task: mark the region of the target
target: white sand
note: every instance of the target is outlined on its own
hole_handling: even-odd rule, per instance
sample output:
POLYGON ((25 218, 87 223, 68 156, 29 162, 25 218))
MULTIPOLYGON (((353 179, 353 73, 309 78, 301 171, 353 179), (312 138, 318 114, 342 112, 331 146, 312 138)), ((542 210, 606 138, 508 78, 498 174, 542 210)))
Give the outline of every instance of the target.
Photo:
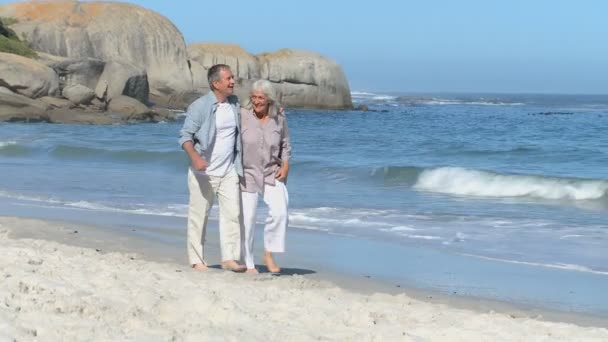
POLYGON ((197 340, 285 340, 465 341, 608 341, 608 329, 578 326, 566 323, 546 322, 529 318, 514 318, 507 314, 483 313, 415 300, 405 295, 374 294, 367 295, 346 291, 328 283, 300 276, 274 277, 267 275, 252 276, 212 270, 203 274, 175 264, 146 261, 136 254, 116 253, 103 254, 91 248, 80 248, 43 240, 9 238, 8 233, 26 224, 28 229, 47 228, 55 224, 43 221, 1 218, 0 227, 0 341, 27 340, 51 341, 98 340, 182 341, 197 340))

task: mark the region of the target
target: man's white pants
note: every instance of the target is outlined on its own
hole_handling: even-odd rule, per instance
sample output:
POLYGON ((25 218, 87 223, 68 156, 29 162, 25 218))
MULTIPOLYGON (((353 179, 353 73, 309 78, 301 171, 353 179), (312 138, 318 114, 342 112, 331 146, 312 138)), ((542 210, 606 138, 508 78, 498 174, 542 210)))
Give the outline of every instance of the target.
MULTIPOLYGON (((265 184, 264 189, 263 200, 267 204, 269 211, 264 230, 264 246, 266 251, 277 253, 284 252, 285 246, 285 235, 288 222, 288 201, 289 201, 287 189, 283 182, 275 181, 275 186, 265 184)), ((245 263, 248 269, 255 268, 253 257, 253 249, 254 233, 256 221, 256 215, 259 193, 243 192, 241 192, 244 235, 243 254, 245 263)))
POLYGON ((238 175, 234 169, 223 177, 218 177, 198 174, 189 169, 188 174, 189 201, 187 243, 188 256, 190 264, 205 263, 203 253, 208 215, 210 209, 213 205, 216 194, 219 201, 219 230, 222 261, 240 260, 241 237, 239 217, 240 211, 240 192, 238 175))

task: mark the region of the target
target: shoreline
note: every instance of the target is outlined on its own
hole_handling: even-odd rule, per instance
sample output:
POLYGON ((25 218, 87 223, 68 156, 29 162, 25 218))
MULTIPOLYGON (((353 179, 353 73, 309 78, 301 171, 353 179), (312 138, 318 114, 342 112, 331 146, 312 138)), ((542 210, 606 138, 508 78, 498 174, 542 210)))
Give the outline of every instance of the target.
MULTIPOLYGON (((293 246, 294 251, 277 259, 284 268, 284 273, 280 278, 303 277, 309 280, 336 286, 346 291, 362 295, 383 294, 393 296, 407 295, 408 297, 434 305, 446 305, 454 309, 471 310, 479 314, 495 313, 508 316, 512 318, 535 319, 551 322, 575 324, 582 327, 599 327, 608 328, 608 316, 551 309, 528 304, 507 301, 470 295, 450 294, 431 288, 417 287, 407 283, 398 283, 393 279, 388 279, 367 273, 339 272, 335 269, 303 254, 303 249, 293 246)), ((70 246, 91 249, 102 255, 114 253, 134 255, 143 260, 168 264, 188 270, 183 244, 167 243, 167 236, 160 238, 158 234, 167 233, 160 229, 137 226, 127 227, 114 224, 99 226, 63 220, 35 219, 0 216, 0 227, 10 227, 8 237, 12 239, 31 239, 51 241, 70 246)), ((217 227, 212 223, 208 232, 207 254, 211 262, 218 267, 219 252, 217 227)), ((290 232, 300 239, 304 236, 312 236, 318 238, 320 234, 304 231, 290 232)), ((258 247, 256 256, 261 255, 258 247)), ((331 240, 337 237, 325 238, 331 240)))

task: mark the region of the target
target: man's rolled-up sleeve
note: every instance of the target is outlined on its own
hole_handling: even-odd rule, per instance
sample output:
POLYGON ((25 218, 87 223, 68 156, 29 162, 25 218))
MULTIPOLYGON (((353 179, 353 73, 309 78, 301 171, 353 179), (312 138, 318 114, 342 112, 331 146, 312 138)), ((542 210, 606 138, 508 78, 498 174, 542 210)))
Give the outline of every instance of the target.
POLYGON ((197 103, 192 103, 194 104, 190 105, 187 111, 185 120, 179 134, 179 142, 180 148, 186 141, 194 141, 194 136, 200 128, 202 123, 202 117, 197 103))

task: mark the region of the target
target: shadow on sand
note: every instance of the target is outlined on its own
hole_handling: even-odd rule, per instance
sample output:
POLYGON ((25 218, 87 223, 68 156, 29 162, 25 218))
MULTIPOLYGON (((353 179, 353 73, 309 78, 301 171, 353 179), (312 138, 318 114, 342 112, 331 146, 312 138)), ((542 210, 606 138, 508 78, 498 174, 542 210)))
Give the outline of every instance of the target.
MULTIPOLYGON (((262 274, 268 273, 274 276, 283 276, 302 275, 306 275, 318 273, 316 271, 308 269, 294 268, 281 268, 281 272, 277 273, 271 273, 265 265, 255 265, 261 275, 262 274)), ((217 264, 218 265, 209 265, 208 267, 213 269, 217 269, 222 270, 221 265, 217 264)))

